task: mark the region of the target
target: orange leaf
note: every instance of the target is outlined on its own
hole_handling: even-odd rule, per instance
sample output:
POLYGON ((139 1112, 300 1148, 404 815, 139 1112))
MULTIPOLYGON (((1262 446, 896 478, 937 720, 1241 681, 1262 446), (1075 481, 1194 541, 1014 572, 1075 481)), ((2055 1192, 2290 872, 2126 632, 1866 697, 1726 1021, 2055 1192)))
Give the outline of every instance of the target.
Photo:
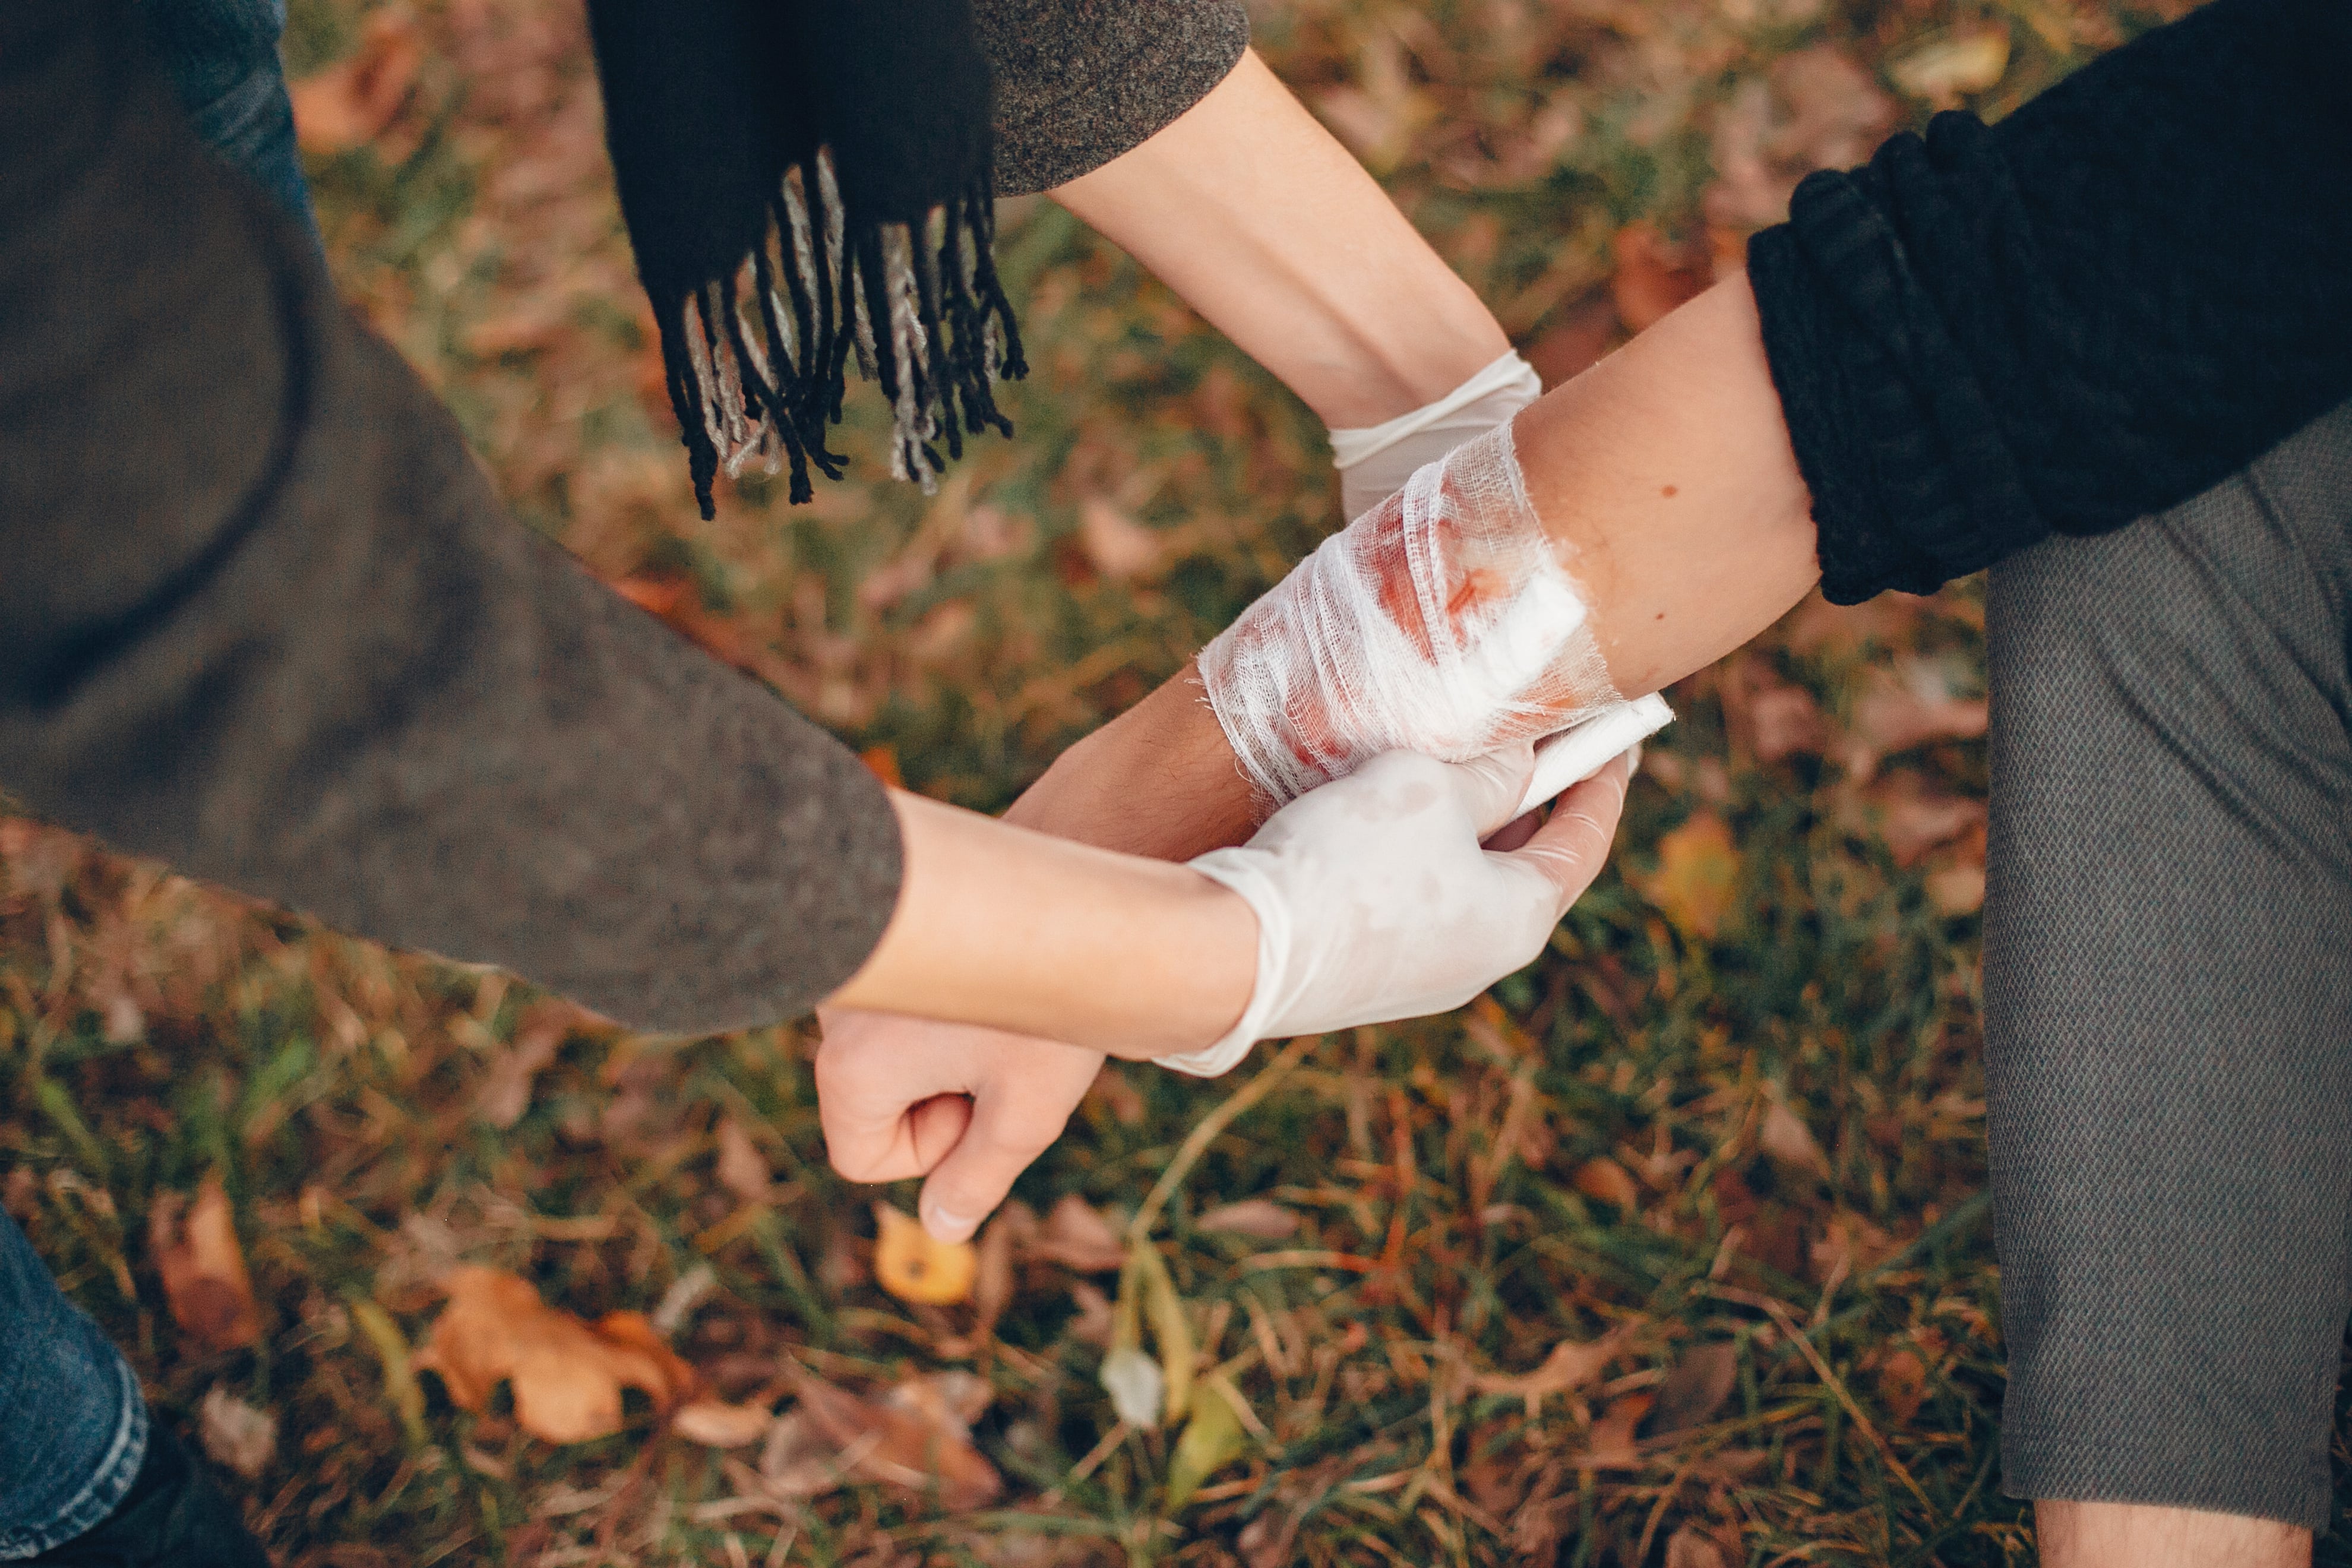
POLYGON ((1926 1394, 1927 1370, 1917 1352, 1906 1347, 1891 1352, 1881 1365, 1878 1376, 1879 1394, 1899 1424, 1906 1426, 1915 1419, 1926 1394))
POLYGON ((732 1405, 705 1398, 680 1406, 672 1416, 671 1430, 688 1440, 712 1447, 730 1448, 743 1447, 765 1437, 775 1422, 774 1414, 763 1405, 732 1405))
POLYGON ((700 1380, 691 1366, 677 1356, 641 1314, 613 1312, 592 1325, 571 1313, 544 1305, 535 1287, 511 1273, 478 1267, 463 1267, 447 1279, 448 1303, 435 1325, 430 1343, 414 1363, 439 1373, 454 1404, 468 1411, 480 1411, 500 1380, 512 1385, 517 1423, 527 1432, 553 1443, 575 1443, 611 1434, 622 1426, 622 1388, 635 1387, 666 1408, 696 1391, 700 1380))
POLYGON ((1619 231, 1612 244, 1616 266, 1610 288, 1620 317, 1629 331, 1640 332, 1706 289, 1712 280, 1712 267, 1704 256, 1694 257, 1667 244, 1654 226, 1638 221, 1619 231))
POLYGON ((173 1320, 199 1352, 216 1352, 252 1346, 259 1340, 261 1329, 258 1310, 221 1177, 215 1173, 205 1177, 181 1223, 185 1200, 176 1194, 159 1194, 151 1213, 150 1239, 173 1320))
POLYGON ((364 27, 359 49, 348 58, 292 83, 289 89, 300 147, 308 153, 329 154, 350 151, 371 142, 388 128, 410 98, 423 54, 411 16, 386 9, 372 16, 364 27))
POLYGON ((1574 1188, 1585 1195, 1626 1210, 1638 1208, 1639 1199, 1638 1190, 1631 1174, 1614 1160, 1601 1156, 1589 1161, 1578 1169, 1571 1179, 1574 1188))
POLYGON ((986 1384, 971 1373, 945 1373, 913 1378, 888 1392, 881 1401, 867 1400, 803 1372, 798 1381, 799 1412, 845 1458, 856 1474, 919 1492, 937 1491, 947 1509, 961 1511, 992 1501, 1003 1492, 1003 1482, 992 1466, 971 1444, 968 1424, 985 1408, 991 1394, 986 1384))
POLYGON ((1687 939, 1712 940, 1735 905, 1740 866, 1727 826, 1711 812, 1701 812, 1662 837, 1658 845, 1659 865, 1644 889, 1651 900, 1687 939))
POLYGON ((921 1304, 949 1304, 971 1299, 978 1273, 977 1251, 970 1242, 946 1243, 934 1239, 919 1222, 885 1204, 875 1207, 878 1234, 874 1267, 877 1279, 890 1294, 903 1300, 921 1304))

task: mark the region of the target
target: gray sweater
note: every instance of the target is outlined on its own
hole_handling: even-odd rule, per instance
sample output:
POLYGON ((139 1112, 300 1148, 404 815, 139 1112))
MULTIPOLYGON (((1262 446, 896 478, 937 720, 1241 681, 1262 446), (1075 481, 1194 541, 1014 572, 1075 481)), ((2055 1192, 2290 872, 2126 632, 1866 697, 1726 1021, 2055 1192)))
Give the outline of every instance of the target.
MULTIPOLYGON (((758 685, 706 658, 505 516, 450 418, 400 360, 337 302, 305 237, 195 143, 119 5, 21 0, 0 6, 0 787, 59 822, 384 942, 503 965, 633 1026, 688 1033, 794 1016, 848 977, 874 947, 896 904, 900 847, 887 798, 852 754, 758 685)), ((1246 26, 1231 0, 981 0, 1003 106, 1001 176, 1007 192, 1055 185, 1127 150, 1193 103, 1239 58, 1246 26)))

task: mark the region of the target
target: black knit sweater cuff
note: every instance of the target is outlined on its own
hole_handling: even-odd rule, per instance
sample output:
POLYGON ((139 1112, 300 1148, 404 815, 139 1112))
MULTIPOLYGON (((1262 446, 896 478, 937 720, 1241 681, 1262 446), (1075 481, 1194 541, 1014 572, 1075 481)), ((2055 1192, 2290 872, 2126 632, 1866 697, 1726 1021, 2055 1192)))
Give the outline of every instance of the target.
MULTIPOLYGON (((1873 168, 1849 174, 1823 171, 1808 177, 1792 198, 1790 221, 1753 237, 1748 259, 1769 362, 1802 474, 1812 492, 1824 595, 1835 603, 1857 603, 1886 589, 1923 594, 1988 564, 2044 533, 1977 381, 1873 197, 1873 168)), ((1918 143, 1905 136, 1880 152, 1879 162, 1902 159, 1918 143)))

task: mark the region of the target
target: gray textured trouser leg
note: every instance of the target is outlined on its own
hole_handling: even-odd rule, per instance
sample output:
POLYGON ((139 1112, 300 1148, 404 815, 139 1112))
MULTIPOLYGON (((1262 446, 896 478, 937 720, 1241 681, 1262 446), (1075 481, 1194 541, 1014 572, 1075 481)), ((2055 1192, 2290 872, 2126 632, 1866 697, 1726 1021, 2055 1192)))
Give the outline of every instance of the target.
POLYGON ((2004 1486, 2014 1496, 2157 1503, 2263 1517, 2324 1529, 2331 1517, 2328 1432, 2352 1277, 2352 675, 2347 675, 2347 607, 2352 605, 2352 405, 2346 405, 2203 497, 2109 536, 2050 541, 1994 570, 1989 608, 1992 793, 1984 973, 1990 1171, 2011 1371, 2003 1427, 2004 1486))

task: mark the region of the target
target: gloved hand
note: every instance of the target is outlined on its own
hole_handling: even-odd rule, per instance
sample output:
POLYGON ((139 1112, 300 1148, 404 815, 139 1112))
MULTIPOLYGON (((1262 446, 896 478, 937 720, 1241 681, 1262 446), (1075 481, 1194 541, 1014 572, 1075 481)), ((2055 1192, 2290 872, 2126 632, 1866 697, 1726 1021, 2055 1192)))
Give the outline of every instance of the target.
POLYGON ((1622 805, 1629 768, 1621 758, 1579 787, 1522 847, 1507 853, 1486 850, 1481 842, 1514 819, 1533 772, 1532 747, 1524 742, 1495 754, 1451 764, 1410 752, 1390 752, 1281 808, 1246 845, 1199 856, 1188 864, 1244 898, 1258 916, 1258 967, 1249 1006, 1224 1037, 1201 1052, 1159 1058, 1165 1067, 1205 1077, 1228 1071, 1260 1040, 1449 1011, 1539 955, 1562 914, 1597 873, 1622 805))
POLYGON ((1399 491, 1418 468, 1446 455, 1457 446, 1507 422, 1542 394, 1537 372, 1514 350, 1486 365, 1444 397, 1376 426, 1329 430, 1334 466, 1340 475, 1343 516, 1349 521, 1360 516, 1399 491))

